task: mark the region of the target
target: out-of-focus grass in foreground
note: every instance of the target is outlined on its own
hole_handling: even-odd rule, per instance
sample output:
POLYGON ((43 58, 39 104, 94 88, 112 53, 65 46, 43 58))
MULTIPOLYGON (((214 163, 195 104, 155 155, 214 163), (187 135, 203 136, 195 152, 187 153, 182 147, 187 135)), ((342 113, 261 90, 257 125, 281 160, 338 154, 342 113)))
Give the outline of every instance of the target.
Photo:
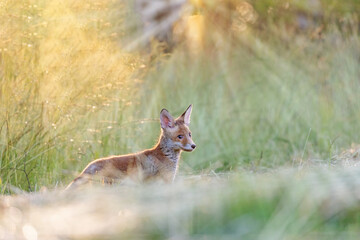
POLYGON ((332 171, 317 168, 310 171, 281 170, 268 175, 247 173, 206 176, 195 175, 190 178, 183 178, 172 185, 120 186, 96 188, 75 192, 57 192, 25 194, 14 197, 4 196, 0 198, 2 213, 0 217, 0 239, 7 239, 142 239, 249 239, 356 239, 359 235, 359 186, 359 169, 348 169, 340 171, 332 171))

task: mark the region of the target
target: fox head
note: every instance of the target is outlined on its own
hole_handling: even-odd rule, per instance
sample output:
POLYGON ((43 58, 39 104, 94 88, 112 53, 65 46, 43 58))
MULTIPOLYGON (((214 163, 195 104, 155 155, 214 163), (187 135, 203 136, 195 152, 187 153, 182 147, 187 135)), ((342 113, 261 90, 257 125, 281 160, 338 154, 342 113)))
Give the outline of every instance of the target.
POLYGON ((191 111, 192 111, 192 105, 190 105, 182 115, 175 119, 171 115, 166 109, 162 109, 160 113, 160 119, 161 127, 163 131, 163 135, 166 139, 169 146, 170 147, 177 150, 182 150, 190 152, 194 150, 196 146, 192 139, 191 132, 189 128, 191 111))

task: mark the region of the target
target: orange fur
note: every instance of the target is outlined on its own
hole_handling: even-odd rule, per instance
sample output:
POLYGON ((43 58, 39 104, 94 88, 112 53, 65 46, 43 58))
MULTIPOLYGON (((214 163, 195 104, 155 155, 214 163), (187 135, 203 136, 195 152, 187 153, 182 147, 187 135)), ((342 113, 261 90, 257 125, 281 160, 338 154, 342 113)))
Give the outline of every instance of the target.
POLYGON ((193 151, 196 146, 192 140, 191 133, 188 126, 190 122, 190 117, 192 106, 191 104, 182 115, 175 120, 165 108, 160 112, 160 120, 162 131, 158 142, 155 147, 138 153, 116 156, 112 156, 95 160, 89 163, 78 177, 73 180, 69 185, 67 189, 89 182, 97 177, 102 179, 106 183, 111 183, 117 180, 128 178, 136 182, 145 182, 150 180, 157 179, 167 182, 173 182, 177 171, 181 153, 183 151, 193 151))

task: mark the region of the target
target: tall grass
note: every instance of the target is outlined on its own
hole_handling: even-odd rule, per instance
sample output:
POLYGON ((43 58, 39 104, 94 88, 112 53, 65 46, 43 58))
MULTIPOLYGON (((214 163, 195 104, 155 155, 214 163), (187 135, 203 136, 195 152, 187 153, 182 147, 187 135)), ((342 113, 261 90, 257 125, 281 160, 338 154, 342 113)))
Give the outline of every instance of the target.
POLYGON ((32 191, 44 186, 51 186, 66 183, 91 160, 102 156, 138 151, 153 145, 159 133, 158 112, 165 107, 175 115, 181 113, 188 104, 194 104, 191 128, 198 147, 194 153, 184 154, 180 172, 186 174, 204 172, 246 169, 259 170, 283 165, 296 166, 315 161, 329 162, 333 155, 359 141, 359 102, 359 41, 355 18, 351 20, 347 33, 333 24, 318 38, 314 38, 305 33, 295 34, 279 27, 277 32, 270 21, 267 31, 251 27, 252 19, 246 28, 237 28, 230 34, 222 29, 229 22, 213 20, 218 10, 209 5, 207 11, 202 10, 207 25, 203 33, 200 51, 195 51, 188 43, 179 45, 170 55, 159 54, 157 49, 151 50, 150 61, 144 51, 128 53, 121 51, 126 41, 121 40, 126 31, 132 31, 125 18, 130 12, 128 6, 110 1, 95 2, 77 1, 46 2, 38 1, 27 4, 19 1, 3 2, 1 17, 4 23, 1 40, 1 168, 2 192, 8 184, 32 191))
POLYGON ((185 101, 194 103, 194 112, 192 118, 192 130, 199 147, 188 159, 185 155, 185 161, 192 169, 233 170, 250 166, 274 167, 280 165, 297 165, 311 159, 327 160, 335 151, 359 141, 358 134, 359 104, 357 103, 359 84, 358 52, 359 40, 354 36, 346 40, 336 33, 327 35, 320 41, 312 41, 305 39, 300 43, 295 42, 283 48, 279 42, 270 45, 264 40, 255 38, 250 34, 239 39, 233 44, 231 49, 220 49, 211 56, 200 56, 195 60, 180 50, 176 52, 158 69, 151 72, 145 81, 144 102, 157 102, 156 108, 160 108, 161 103, 170 109, 179 109, 179 104, 185 101), (343 43, 335 46, 332 41, 339 41, 343 43))
POLYGON ((93 136, 92 129, 100 130, 98 116, 104 112, 115 109, 116 115, 131 102, 130 96, 136 91, 130 77, 141 62, 136 54, 124 54, 112 38, 116 37, 113 31, 121 20, 113 17, 122 11, 120 6, 117 11, 111 2, 97 2, 91 3, 67 1, 35 2, 8 1, 2 2, 1 15, 2 23, 1 48, 1 114, 0 118, 1 144, 1 178, 4 186, 9 184, 32 191, 49 184, 53 185, 59 182, 59 176, 66 174, 63 170, 72 169, 71 164, 82 158, 88 158, 98 155, 97 150, 90 152, 92 146, 102 146, 101 139, 85 139, 86 134, 93 136))

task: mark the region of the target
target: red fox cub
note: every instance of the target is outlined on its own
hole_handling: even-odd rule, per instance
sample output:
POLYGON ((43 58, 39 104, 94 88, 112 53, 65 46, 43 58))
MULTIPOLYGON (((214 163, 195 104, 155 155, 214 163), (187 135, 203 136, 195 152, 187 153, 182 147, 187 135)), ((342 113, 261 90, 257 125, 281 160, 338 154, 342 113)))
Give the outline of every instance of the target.
POLYGON ((155 179, 159 179, 168 182, 173 182, 177 171, 181 152, 184 151, 190 152, 194 150, 196 146, 192 139, 191 133, 189 129, 191 111, 193 106, 191 104, 182 115, 175 120, 166 109, 162 109, 160 113, 160 123, 162 131, 158 142, 155 147, 138 153, 126 155, 112 156, 95 160, 88 164, 81 174, 71 182, 67 189, 86 183, 93 179, 98 178, 102 179, 106 183, 112 183, 113 181, 128 178, 137 182, 143 182, 155 179))

